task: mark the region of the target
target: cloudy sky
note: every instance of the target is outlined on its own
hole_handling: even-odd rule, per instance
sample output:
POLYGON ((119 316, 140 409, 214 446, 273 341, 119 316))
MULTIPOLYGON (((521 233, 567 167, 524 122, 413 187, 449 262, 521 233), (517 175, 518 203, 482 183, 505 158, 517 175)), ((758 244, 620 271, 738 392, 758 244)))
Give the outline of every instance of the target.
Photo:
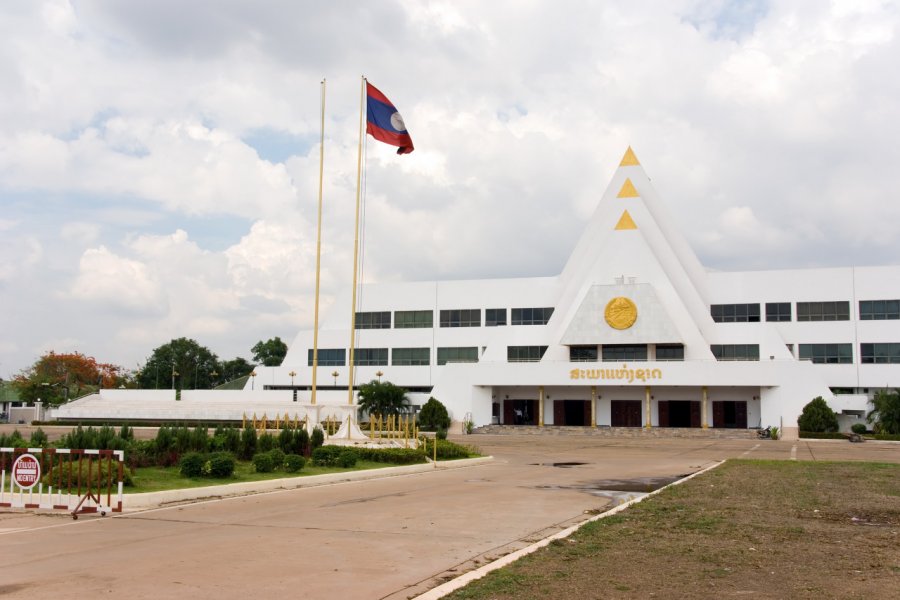
POLYGON ((224 358, 247 357, 254 342, 278 335, 289 341, 312 320, 321 79, 327 77, 323 289, 325 303, 350 279, 360 77, 368 76, 401 110, 417 149, 404 157, 373 141, 367 144, 365 281, 552 275, 558 273, 629 143, 705 265, 714 270, 900 263, 900 76, 900 7, 896 1, 838 0, 506 1, 403 1, 38 0, 0 4, 0 376, 10 377, 48 350, 80 352, 134 369, 159 345, 177 336, 191 336, 224 358))

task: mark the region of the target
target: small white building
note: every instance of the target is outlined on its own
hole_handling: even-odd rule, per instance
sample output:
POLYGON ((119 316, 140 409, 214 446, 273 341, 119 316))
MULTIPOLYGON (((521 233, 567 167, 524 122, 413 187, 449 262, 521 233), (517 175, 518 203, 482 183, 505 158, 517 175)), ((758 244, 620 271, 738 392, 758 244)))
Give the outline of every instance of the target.
MULTIPOLYGON (((432 396, 446 405, 455 421, 470 420, 477 426, 493 423, 576 426, 737 428, 779 426, 786 437, 797 436, 797 417, 806 403, 819 395, 850 422, 863 418, 873 392, 900 383, 900 266, 777 270, 753 272, 707 272, 682 236, 630 147, 564 268, 557 277, 375 284, 362 285, 354 355, 356 385, 380 377, 410 390, 415 405, 432 396)), ((349 288, 335 303, 319 328, 318 392, 338 402, 340 388, 347 394, 350 299, 349 288)), ((255 390, 291 390, 298 403, 308 403, 312 376, 313 331, 298 333, 281 367, 256 368, 255 390)))

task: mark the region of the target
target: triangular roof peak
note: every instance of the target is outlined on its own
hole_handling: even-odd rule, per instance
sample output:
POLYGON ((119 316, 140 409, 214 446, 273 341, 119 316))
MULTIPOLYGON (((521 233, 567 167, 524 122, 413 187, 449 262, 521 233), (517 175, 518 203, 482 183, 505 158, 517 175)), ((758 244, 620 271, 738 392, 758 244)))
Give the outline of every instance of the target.
POLYGON ((641 166, 635 154, 629 145, 620 163, 619 167, 630 166, 641 166))

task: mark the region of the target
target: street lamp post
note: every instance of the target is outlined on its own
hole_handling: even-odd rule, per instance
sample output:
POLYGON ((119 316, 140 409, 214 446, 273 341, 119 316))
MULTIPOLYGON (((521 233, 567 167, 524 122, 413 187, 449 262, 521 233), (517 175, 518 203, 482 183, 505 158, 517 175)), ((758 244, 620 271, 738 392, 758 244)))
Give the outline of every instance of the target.
POLYGON ((250 373, 251 381, 251 390, 255 390, 255 378, 257 375, 255 371, 254 371, 250 373))
POLYGON ((294 384, 294 379, 297 374, 296 372, 292 370, 287 374, 290 376, 291 380, 291 386, 293 390, 294 384))
POLYGON ((219 374, 217 371, 213 370, 210 374, 211 381, 210 382, 210 387, 211 389, 216 381, 217 381, 217 377, 219 374))
POLYGON ((334 380, 334 386, 336 389, 337 383, 337 377, 339 376, 339 372, 336 370, 334 371, 333 371, 331 375, 333 376, 334 380))
POLYGON ((375 373, 376 377, 377 376, 379 383, 381 382, 381 377, 385 374, 380 370, 375 373))

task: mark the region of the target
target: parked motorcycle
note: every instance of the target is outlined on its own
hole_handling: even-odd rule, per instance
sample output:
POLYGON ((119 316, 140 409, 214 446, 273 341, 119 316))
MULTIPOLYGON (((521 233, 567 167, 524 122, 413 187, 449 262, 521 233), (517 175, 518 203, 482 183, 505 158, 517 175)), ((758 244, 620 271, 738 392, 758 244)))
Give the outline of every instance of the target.
POLYGON ((757 431, 757 435, 759 439, 771 439, 772 437, 771 426, 767 426, 766 428, 757 431))

